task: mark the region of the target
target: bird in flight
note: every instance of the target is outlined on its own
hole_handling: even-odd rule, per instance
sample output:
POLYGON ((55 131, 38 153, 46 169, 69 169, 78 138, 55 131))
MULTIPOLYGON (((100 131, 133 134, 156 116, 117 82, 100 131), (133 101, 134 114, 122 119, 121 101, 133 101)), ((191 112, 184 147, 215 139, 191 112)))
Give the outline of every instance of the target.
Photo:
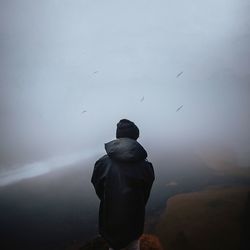
POLYGON ((140 102, 143 102, 144 100, 144 95, 140 100, 140 102))
POLYGON ((99 71, 94 71, 93 74, 95 74, 99 73, 99 71))
POLYGON ((181 108, 182 110, 183 105, 181 105, 181 106, 177 108, 176 112, 178 112, 181 108))
POLYGON ((183 73, 183 71, 181 71, 181 72, 177 74, 176 78, 180 77, 183 73))
POLYGON ((87 112, 88 111, 84 110, 81 112, 83 114, 87 112))

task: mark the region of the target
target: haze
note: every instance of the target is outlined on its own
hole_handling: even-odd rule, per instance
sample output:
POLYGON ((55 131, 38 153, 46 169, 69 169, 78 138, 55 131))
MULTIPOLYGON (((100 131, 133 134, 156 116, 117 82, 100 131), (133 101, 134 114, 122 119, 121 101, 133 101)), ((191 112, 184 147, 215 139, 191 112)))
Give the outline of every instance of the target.
POLYGON ((140 142, 149 150, 149 159, 154 159, 159 151, 178 149, 180 156, 185 149, 200 150, 218 149, 218 152, 232 152, 240 166, 250 166, 250 142, 250 75, 249 71, 250 59, 250 3, 245 0, 219 0, 201 1, 197 0, 111 1, 90 0, 80 1, 54 0, 34 1, 0 0, 0 7, 0 136, 1 140, 0 153, 0 185, 6 185, 27 178, 31 178, 91 157, 96 158, 104 153, 103 144, 115 137, 116 123, 123 118, 130 119, 137 124, 141 132, 140 142))

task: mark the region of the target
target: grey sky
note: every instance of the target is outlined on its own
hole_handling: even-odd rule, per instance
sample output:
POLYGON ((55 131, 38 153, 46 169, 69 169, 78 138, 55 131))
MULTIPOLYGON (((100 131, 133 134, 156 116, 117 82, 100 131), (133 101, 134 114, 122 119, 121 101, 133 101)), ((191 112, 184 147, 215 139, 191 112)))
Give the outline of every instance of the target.
POLYGON ((250 2, 246 0, 156 0, 152 1, 132 0, 127 1, 75 0, 46 0, 42 1, 26 0, 0 0, 0 116, 1 160, 0 165, 3 170, 45 160, 57 155, 72 154, 81 151, 102 152, 103 143, 114 138, 115 126, 119 119, 126 118, 133 120, 141 128, 141 141, 150 148, 157 143, 166 149, 174 145, 220 145, 230 148, 237 153, 244 165, 249 165, 250 138, 249 134, 250 122, 250 46, 250 2), (182 105, 182 110, 175 112, 182 105))

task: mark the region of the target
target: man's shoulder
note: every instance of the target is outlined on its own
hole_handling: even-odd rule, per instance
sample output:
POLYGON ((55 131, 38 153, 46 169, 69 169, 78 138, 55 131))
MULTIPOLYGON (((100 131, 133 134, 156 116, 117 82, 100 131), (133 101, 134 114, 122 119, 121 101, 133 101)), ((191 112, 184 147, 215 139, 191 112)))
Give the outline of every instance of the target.
POLYGON ((153 164, 149 161, 147 160, 146 159, 144 163, 145 165, 144 170, 147 177, 148 175, 148 178, 150 178, 154 179, 155 177, 153 164))
POLYGON ((101 165, 107 162, 109 159, 108 155, 106 155, 108 154, 104 155, 98 159, 95 163, 95 166, 101 165))
POLYGON ((151 168, 153 168, 153 164, 149 161, 147 160, 149 159, 145 159, 144 162, 145 165, 151 168))

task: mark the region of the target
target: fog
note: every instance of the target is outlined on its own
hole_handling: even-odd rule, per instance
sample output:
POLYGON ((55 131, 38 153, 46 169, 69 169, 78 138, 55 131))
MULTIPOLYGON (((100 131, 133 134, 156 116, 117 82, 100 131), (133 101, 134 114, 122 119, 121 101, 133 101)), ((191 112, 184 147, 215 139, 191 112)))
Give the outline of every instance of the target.
POLYGON ((115 138, 116 123, 124 117, 135 122, 141 131, 139 142, 143 144, 148 151, 149 159, 155 159, 159 152, 178 150, 180 158, 186 149, 201 155, 213 152, 218 155, 223 151, 225 156, 235 155, 238 166, 250 166, 250 69, 250 3, 246 0, 217 0, 203 1, 195 0, 113 1, 88 0, 80 1, 54 0, 34 1, 0 0, 0 139, 0 186, 6 185, 27 178, 31 178, 91 157, 95 158, 104 154, 103 144, 115 138))

